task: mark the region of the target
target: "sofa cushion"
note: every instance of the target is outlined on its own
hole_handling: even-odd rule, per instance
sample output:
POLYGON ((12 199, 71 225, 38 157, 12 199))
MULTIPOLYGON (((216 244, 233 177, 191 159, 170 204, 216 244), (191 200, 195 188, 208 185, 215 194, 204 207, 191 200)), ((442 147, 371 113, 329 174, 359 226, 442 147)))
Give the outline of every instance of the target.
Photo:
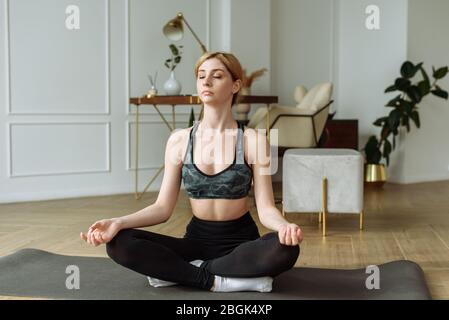
POLYGON ((307 109, 315 111, 325 106, 330 100, 332 93, 332 83, 326 82, 328 83, 323 83, 316 85, 310 90, 307 93, 300 103, 297 106, 298 109, 307 109))

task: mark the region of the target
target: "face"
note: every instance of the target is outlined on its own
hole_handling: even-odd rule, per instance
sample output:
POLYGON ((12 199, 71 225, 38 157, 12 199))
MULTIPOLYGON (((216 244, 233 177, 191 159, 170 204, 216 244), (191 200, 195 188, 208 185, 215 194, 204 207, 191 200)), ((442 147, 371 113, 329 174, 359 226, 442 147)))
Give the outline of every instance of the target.
POLYGON ((203 62, 198 69, 197 82, 197 92, 202 101, 207 104, 214 105, 231 104, 233 94, 237 92, 240 88, 241 80, 233 81, 230 73, 219 59, 215 58, 211 58, 203 62))

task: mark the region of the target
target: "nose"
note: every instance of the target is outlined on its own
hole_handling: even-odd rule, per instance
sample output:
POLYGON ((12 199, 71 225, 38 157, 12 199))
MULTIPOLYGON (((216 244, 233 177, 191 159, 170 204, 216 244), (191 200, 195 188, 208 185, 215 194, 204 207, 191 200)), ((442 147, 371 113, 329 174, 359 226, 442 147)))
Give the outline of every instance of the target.
POLYGON ((203 81, 203 86, 206 87, 210 87, 211 85, 210 79, 207 77, 205 77, 203 81))

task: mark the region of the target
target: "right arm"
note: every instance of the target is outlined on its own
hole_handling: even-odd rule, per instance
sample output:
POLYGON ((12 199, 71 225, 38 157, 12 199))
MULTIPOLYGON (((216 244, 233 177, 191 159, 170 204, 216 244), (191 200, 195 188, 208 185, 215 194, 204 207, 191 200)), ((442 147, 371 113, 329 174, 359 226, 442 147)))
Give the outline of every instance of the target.
POLYGON ((120 230, 124 229, 144 227, 155 225, 165 222, 169 219, 172 214, 176 204, 181 184, 182 150, 183 141, 185 141, 185 131, 181 130, 171 134, 166 144, 165 157, 165 169, 162 184, 156 202, 132 214, 116 218, 108 219, 104 219, 96 222, 91 226, 86 234, 80 232, 80 237, 85 241, 96 246, 100 244, 109 242, 120 230))
POLYGON ((171 216, 176 205, 181 183, 181 169, 182 165, 181 156, 182 152, 181 151, 184 133, 180 130, 171 134, 166 144, 165 157, 165 163, 163 180, 161 186, 157 199, 153 204, 129 215, 119 217, 114 219, 119 225, 121 229, 136 228, 156 225, 167 221, 171 216))

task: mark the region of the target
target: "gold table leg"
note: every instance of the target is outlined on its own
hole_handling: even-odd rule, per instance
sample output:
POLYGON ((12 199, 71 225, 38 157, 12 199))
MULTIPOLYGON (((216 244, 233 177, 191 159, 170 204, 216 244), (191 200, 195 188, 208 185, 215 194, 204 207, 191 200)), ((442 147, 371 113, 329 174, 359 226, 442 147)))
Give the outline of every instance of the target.
POLYGON ((364 214, 363 209, 360 214, 360 218, 359 225, 360 230, 363 230, 363 226, 364 222, 363 217, 364 219, 363 214, 364 214))
POLYGON ((136 137, 135 154, 135 199, 139 199, 138 190, 138 159, 139 153, 138 155, 139 137, 139 105, 136 105, 136 126, 135 133, 136 137))
POLYGON ((323 237, 326 236, 326 224, 327 206, 327 178, 325 177, 322 182, 322 202, 323 228, 323 237))
POLYGON ((269 109, 270 105, 268 103, 267 105, 267 109, 266 122, 267 138, 268 142, 270 142, 270 124, 269 115, 270 107, 269 109))
MULTIPOLYGON (((135 133, 136 137, 135 154, 135 199, 139 200, 150 186, 157 177, 162 171, 166 165, 162 165, 155 174, 145 187, 143 191, 139 193, 138 190, 138 174, 139 166, 138 162, 139 154, 139 105, 136 105, 136 129, 135 133)), ((167 126, 171 133, 175 128, 175 117, 174 106, 172 106, 172 114, 173 112, 172 121, 172 127, 168 122, 159 109, 156 105, 153 105, 159 114, 161 118, 167 126)))

